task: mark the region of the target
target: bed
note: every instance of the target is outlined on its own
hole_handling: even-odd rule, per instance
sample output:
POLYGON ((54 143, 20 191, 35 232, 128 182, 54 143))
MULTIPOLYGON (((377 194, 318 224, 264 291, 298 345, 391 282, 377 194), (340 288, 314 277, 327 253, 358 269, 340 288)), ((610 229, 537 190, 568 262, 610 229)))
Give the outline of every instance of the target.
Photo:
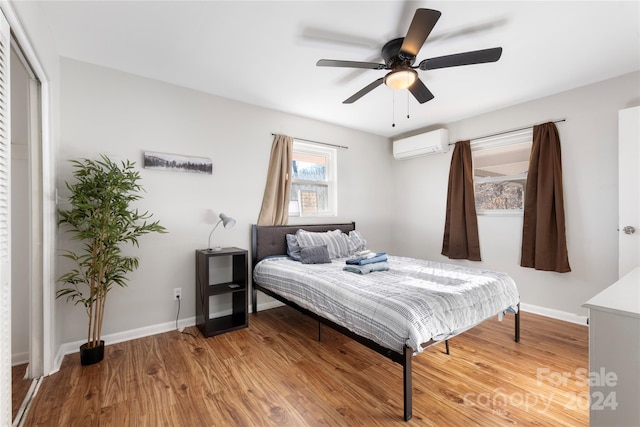
POLYGON ((313 233, 324 233, 333 229, 348 234, 355 229, 355 223, 340 224, 271 226, 252 226, 253 312, 257 313, 257 290, 262 292, 319 321, 318 339, 321 339, 321 325, 325 324, 403 366, 404 420, 408 421, 412 416, 412 357, 429 347, 451 338, 496 315, 501 318, 508 311, 515 313, 515 341, 519 342, 519 297, 513 280, 504 273, 402 257, 388 256, 388 270, 362 275, 342 270, 347 258, 334 258, 330 264, 302 264, 287 257, 286 234, 295 235, 299 228, 313 233))

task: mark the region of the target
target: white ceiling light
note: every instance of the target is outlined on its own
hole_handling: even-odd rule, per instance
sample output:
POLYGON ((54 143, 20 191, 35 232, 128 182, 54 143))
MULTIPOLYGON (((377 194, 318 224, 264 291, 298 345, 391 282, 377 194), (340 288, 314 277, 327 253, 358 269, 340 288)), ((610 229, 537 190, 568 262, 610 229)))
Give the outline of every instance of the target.
POLYGON ((393 71, 387 74, 384 79, 384 83, 389 87, 395 90, 401 90, 405 89, 409 87, 416 81, 417 77, 417 72, 411 69, 402 69, 393 71))

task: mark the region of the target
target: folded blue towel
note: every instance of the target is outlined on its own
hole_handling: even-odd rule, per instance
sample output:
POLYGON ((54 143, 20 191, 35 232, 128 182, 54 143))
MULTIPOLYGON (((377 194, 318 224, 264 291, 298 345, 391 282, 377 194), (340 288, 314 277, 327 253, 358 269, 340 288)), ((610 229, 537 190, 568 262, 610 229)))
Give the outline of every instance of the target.
POLYGON ((384 261, 383 262, 379 262, 362 265, 345 265, 342 270, 346 271, 364 275, 376 271, 389 271, 389 266, 388 262, 384 261))
POLYGON ((346 264, 351 265, 364 265, 374 263, 387 261, 388 259, 386 252, 375 253, 377 254, 373 257, 360 257, 348 259, 346 260, 346 264))

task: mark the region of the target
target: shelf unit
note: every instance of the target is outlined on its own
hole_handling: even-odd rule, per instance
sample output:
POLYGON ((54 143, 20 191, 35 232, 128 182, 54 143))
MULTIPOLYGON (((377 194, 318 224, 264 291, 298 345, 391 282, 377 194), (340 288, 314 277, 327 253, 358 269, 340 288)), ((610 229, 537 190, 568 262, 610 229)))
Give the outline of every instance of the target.
POLYGON ((208 337, 243 328, 248 327, 248 254, 246 250, 234 247, 218 250, 200 249, 196 251, 196 324, 204 336, 208 337), (218 257, 230 257, 232 266, 231 282, 211 283, 210 259, 218 257), (231 314, 219 317, 210 318, 210 297, 224 295, 231 294, 231 314))

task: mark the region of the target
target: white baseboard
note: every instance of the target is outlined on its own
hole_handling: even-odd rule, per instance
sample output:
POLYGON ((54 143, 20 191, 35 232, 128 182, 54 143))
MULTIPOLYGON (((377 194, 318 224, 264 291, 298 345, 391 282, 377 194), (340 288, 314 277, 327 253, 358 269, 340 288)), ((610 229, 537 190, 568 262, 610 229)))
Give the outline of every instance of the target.
MULTIPOLYGON (((119 343, 135 339, 176 330, 176 322, 172 321, 156 325, 105 335, 102 337, 106 345, 119 343)), ((59 349, 54 362, 54 368, 50 374, 56 373, 60 369, 64 356, 78 352, 80 346, 86 342, 85 340, 79 340, 62 344, 59 349)), ((284 305, 281 302, 275 300, 264 303, 258 305, 258 312, 284 305)), ((195 325, 195 317, 178 320, 178 328, 190 327, 195 325)), ((228 311, 214 313, 213 317, 225 316, 231 314, 230 310, 228 311)))
POLYGON ((264 303, 258 304, 258 311, 261 311, 270 309, 282 306, 284 306, 284 304, 279 301, 275 300, 273 300, 266 303, 264 303))
POLYGON ((583 325, 587 325, 588 316, 581 316, 576 314, 553 309, 542 307, 524 303, 520 303, 520 307, 522 311, 528 312, 572 323, 583 325))
MULTIPOLYGON (((111 334, 101 336, 106 345, 119 343, 135 339, 171 331, 176 329, 176 322, 173 321, 164 323, 111 334)), ((54 362, 54 368, 51 374, 57 372, 60 368, 64 356, 78 352, 80 346, 86 342, 86 339, 62 344, 59 349, 54 362)), ((178 329, 195 325, 195 316, 188 318, 178 320, 178 329)))
POLYGON ((24 364, 29 362, 29 354, 28 352, 25 352, 21 353, 13 353, 12 355, 12 359, 11 366, 15 366, 24 364))

